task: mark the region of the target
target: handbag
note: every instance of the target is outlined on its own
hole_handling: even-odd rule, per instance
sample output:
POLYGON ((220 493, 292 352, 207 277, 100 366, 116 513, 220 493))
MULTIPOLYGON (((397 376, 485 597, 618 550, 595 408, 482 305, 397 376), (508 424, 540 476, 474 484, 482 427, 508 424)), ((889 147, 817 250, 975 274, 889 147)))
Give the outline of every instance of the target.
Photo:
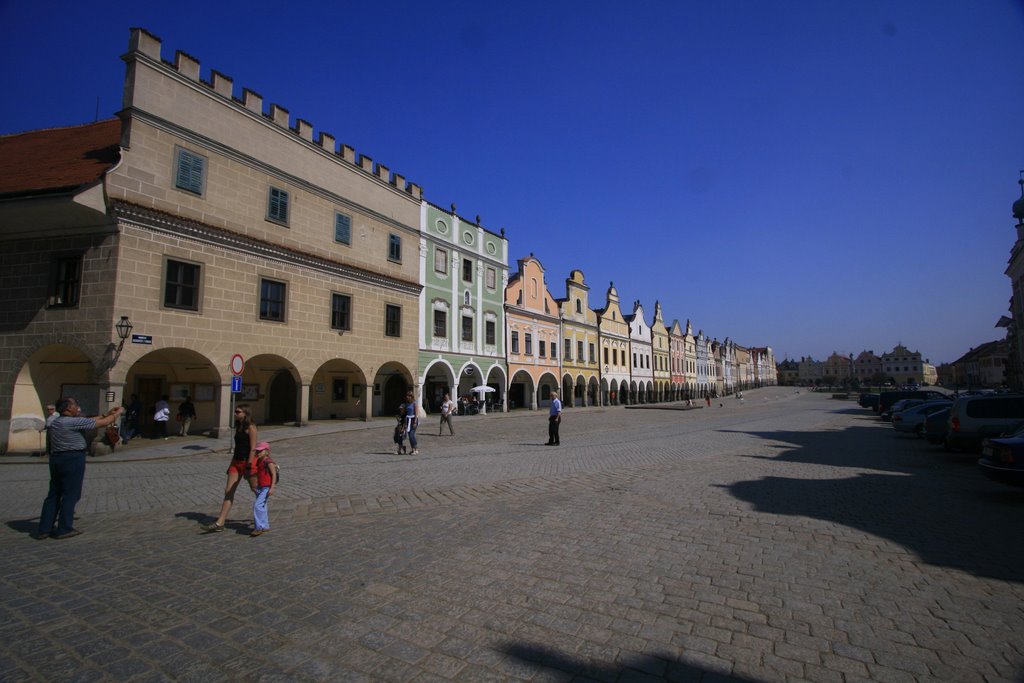
POLYGON ((105 432, 106 438, 108 442, 112 447, 117 445, 120 442, 121 438, 119 434, 119 430, 115 426, 111 425, 111 426, 106 427, 105 432))

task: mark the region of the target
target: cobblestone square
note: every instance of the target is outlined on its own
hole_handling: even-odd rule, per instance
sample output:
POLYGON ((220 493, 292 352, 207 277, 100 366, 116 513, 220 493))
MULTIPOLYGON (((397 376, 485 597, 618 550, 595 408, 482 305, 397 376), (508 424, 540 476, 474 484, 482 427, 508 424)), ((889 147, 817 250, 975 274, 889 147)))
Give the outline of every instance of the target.
POLYGON ((389 420, 322 435, 268 429, 284 480, 270 507, 272 533, 250 539, 251 494, 240 489, 225 533, 201 534, 197 523, 212 519, 220 500, 228 456, 222 452, 120 461, 90 460, 79 515, 83 535, 63 541, 30 539, 49 476, 43 462, 3 462, 0 502, 6 525, 0 536, 0 680, 642 681, 646 680, 847 681, 1020 681, 1024 675, 1024 493, 983 479, 969 454, 950 455, 893 429, 853 403, 772 387, 696 410, 592 408, 567 410, 559 448, 546 448, 546 416, 540 412, 458 418, 455 437, 436 435, 433 415, 420 430, 421 457, 393 455, 389 420))

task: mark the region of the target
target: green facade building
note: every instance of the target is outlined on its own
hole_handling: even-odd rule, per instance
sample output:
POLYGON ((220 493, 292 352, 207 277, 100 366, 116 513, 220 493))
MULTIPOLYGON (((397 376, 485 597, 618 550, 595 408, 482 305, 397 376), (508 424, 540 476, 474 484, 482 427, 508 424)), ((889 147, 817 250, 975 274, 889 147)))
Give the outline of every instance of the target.
POLYGON ((421 204, 420 237, 420 282, 423 287, 420 296, 419 354, 417 396, 428 413, 436 413, 446 392, 455 400, 477 398, 481 410, 506 410, 505 397, 508 384, 505 343, 504 293, 508 280, 508 245, 503 229, 499 235, 482 227, 478 218, 474 223, 458 216, 454 204, 448 212, 424 200, 421 204))

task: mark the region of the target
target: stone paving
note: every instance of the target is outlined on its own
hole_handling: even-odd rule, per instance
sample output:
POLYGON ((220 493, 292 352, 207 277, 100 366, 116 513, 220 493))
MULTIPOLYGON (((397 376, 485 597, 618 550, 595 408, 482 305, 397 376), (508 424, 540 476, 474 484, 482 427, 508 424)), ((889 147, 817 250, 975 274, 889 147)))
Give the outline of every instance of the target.
POLYGON ((217 453, 125 461, 90 460, 79 515, 83 535, 64 541, 30 539, 46 487, 47 469, 40 461, 0 463, 0 616, 0 680, 653 681, 657 680, 824 681, 1020 681, 1024 675, 1024 493, 983 479, 970 456, 950 456, 914 438, 901 436, 852 403, 773 387, 700 410, 569 409, 558 448, 545 448, 546 417, 538 412, 458 419, 455 437, 437 437, 432 418, 420 429, 421 457, 393 455, 389 420, 341 432, 275 440, 273 456, 282 466, 282 488, 271 502, 271 534, 248 538, 252 494, 240 490, 226 533, 200 534, 197 522, 209 520, 218 507, 228 455, 217 453))

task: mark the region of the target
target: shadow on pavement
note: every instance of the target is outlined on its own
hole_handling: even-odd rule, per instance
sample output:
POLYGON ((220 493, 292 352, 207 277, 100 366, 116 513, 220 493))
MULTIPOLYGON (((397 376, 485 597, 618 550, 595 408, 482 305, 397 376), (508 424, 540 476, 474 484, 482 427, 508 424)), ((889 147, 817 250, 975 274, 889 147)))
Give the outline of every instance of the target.
POLYGON ((724 681, 742 682, 755 680, 730 675, 726 673, 711 671, 671 657, 662 657, 651 655, 637 655, 615 665, 595 665, 584 659, 574 657, 544 646, 511 642, 499 650, 531 666, 570 674, 583 680, 606 681, 649 681, 656 680, 705 682, 724 681))
POLYGON ((1024 546, 1021 542, 1020 520, 1024 519, 1024 492, 999 485, 984 478, 975 465, 977 456, 949 456, 922 441, 899 439, 894 432, 873 427, 854 426, 849 429, 823 432, 744 432, 767 440, 784 442, 778 455, 765 458, 776 461, 820 466, 857 468, 861 471, 844 478, 817 478, 820 472, 808 467, 806 479, 771 476, 756 480, 737 482, 726 487, 736 498, 751 503, 760 512, 819 519, 854 528, 899 544, 932 565, 961 569, 974 575, 1024 583, 1024 546))

